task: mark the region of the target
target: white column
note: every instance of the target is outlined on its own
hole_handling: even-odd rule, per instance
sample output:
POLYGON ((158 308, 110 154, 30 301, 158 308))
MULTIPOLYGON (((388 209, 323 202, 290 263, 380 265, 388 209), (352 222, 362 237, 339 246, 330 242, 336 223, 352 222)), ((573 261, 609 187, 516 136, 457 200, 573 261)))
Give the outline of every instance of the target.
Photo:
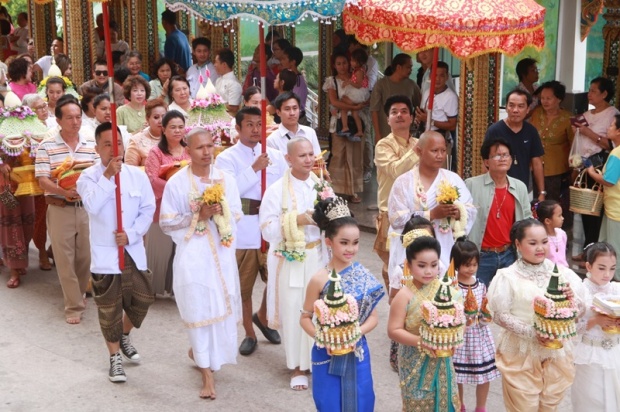
POLYGON ((584 92, 585 88, 587 50, 587 38, 583 43, 580 39, 580 26, 581 0, 562 0, 559 4, 558 44, 557 47, 556 79, 566 85, 568 93, 584 92))

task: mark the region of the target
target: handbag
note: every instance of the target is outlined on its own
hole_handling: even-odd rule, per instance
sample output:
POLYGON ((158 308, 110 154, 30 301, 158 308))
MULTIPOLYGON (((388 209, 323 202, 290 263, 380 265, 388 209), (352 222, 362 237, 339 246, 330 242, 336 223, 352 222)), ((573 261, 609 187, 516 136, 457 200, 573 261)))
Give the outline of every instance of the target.
MULTIPOLYGON (((355 135, 358 131, 357 126, 355 120, 352 116, 347 116, 347 122, 348 130, 351 135, 355 135)), ((342 119, 338 117, 336 124, 336 134, 340 133, 343 127, 342 119)), ((337 95, 339 97, 337 78, 333 77, 334 82, 337 95)), ((364 132, 364 125, 362 121, 362 132, 364 132)))
POLYGON ((0 193, 0 202, 2 202, 7 209, 12 210, 19 206, 19 202, 13 194, 10 189, 10 185, 5 185, 1 192, 0 193))

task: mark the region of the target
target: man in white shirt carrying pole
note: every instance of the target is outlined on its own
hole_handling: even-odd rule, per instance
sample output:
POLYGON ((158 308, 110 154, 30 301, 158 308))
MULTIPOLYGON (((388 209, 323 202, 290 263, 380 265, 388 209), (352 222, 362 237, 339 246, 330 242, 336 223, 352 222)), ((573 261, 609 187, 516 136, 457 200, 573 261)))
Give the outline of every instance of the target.
POLYGON ((83 172, 77 182, 77 190, 81 197, 85 209, 89 216, 90 231, 91 265, 94 299, 97 305, 100 325, 110 356, 109 380, 113 382, 126 382, 126 377, 122 365, 121 352, 130 362, 140 362, 140 356, 129 340, 129 333, 134 327, 139 328, 154 300, 154 294, 152 286, 152 274, 146 265, 146 256, 143 238, 151 225, 155 208, 155 198, 147 176, 136 167, 123 164, 124 147, 122 139, 118 139, 118 157, 113 155, 112 123, 106 122, 98 126, 95 132, 96 148, 101 160, 83 172), (123 231, 119 232, 111 229, 110 222, 114 222, 116 217, 116 197, 114 176, 120 173, 122 191, 123 219, 124 224, 123 231), (125 268, 120 272, 118 246, 124 246, 125 268))
POLYGON ((254 107, 245 107, 236 113, 236 128, 239 138, 237 144, 219 154, 215 163, 216 167, 235 177, 241 200, 244 215, 238 223, 238 232, 244 234, 237 239, 236 257, 239 270, 242 304, 243 324, 246 336, 239 347, 240 354, 246 356, 252 354, 257 346, 257 339, 252 323, 256 325, 268 341, 274 344, 281 344, 280 334, 267 326, 266 288, 258 312, 252 314, 252 293, 257 276, 260 272, 262 281, 267 282, 267 255, 261 248, 261 237, 258 214, 261 201, 261 170, 266 169, 268 187, 283 176, 289 168, 283 156, 278 150, 270 148, 263 154, 261 148, 261 110, 254 107))

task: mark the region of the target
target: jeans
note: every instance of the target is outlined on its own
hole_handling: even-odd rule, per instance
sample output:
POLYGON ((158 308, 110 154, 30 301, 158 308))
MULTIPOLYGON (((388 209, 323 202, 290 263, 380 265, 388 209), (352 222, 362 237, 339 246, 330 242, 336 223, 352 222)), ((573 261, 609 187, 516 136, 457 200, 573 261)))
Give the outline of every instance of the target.
POLYGON ((480 260, 477 274, 478 280, 484 283, 488 287, 497 270, 503 268, 510 266, 516 260, 513 248, 510 248, 501 253, 489 252, 480 252, 480 260))

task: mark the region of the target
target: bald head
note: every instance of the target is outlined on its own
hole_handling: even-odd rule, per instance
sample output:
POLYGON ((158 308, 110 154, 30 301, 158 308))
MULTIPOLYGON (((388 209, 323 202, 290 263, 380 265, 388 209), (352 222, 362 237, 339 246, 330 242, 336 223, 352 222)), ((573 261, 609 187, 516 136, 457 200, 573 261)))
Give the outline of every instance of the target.
POLYGON ((195 127, 187 134, 186 139, 186 140, 188 147, 192 145, 192 141, 197 141, 196 137, 201 136, 206 136, 211 140, 212 140, 212 136, 210 132, 203 128, 199 127, 195 127))
POLYGON ((416 146, 415 150, 419 157, 420 172, 424 171, 436 171, 443 167, 446 157, 446 141, 443 135, 434 131, 427 131, 422 134, 416 146))
POLYGON ((439 133, 435 131, 427 131, 423 133, 422 134, 419 139, 417 145, 421 147, 425 147, 430 141, 436 141, 440 140, 445 142, 445 140, 444 136, 439 133))
POLYGON ((298 148, 304 146, 305 148, 304 144, 307 144, 311 149, 312 147, 312 143, 307 139, 303 137, 298 137, 291 139, 287 144, 287 153, 290 157, 291 156, 298 151, 298 148))

